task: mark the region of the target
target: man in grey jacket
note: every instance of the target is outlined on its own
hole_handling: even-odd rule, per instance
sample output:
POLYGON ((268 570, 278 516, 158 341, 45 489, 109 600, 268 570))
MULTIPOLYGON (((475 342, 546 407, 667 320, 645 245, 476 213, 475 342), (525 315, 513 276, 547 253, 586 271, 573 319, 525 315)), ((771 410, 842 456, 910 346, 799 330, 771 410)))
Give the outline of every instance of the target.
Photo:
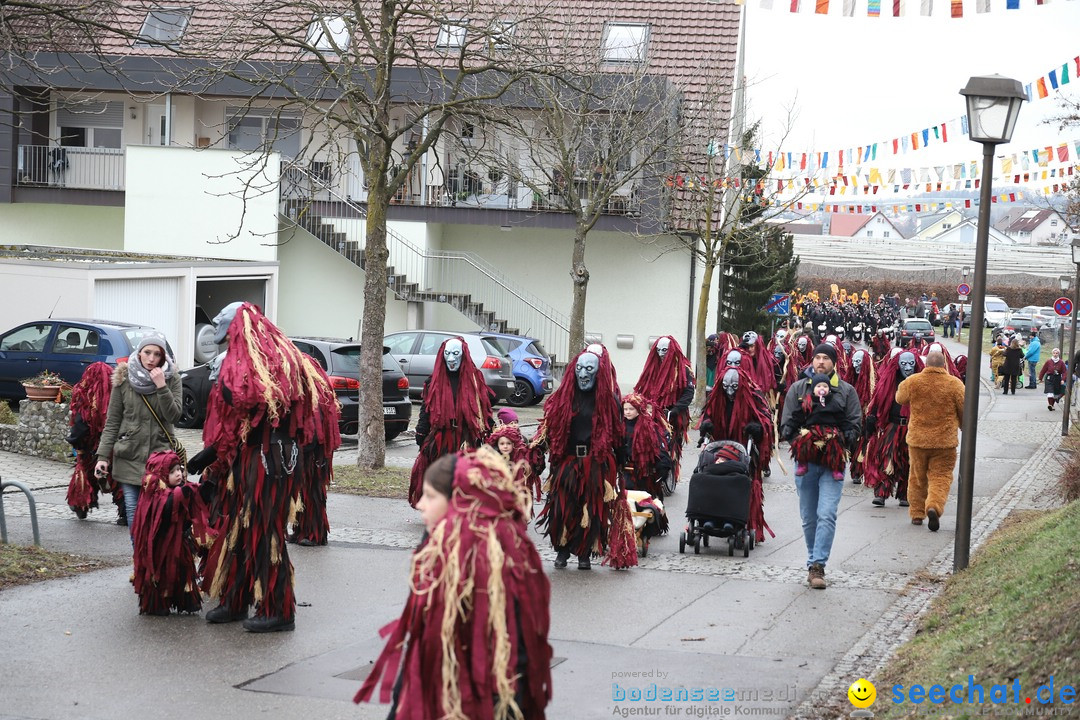
MULTIPOLYGON (((835 533, 836 517, 843 486, 843 477, 836 481, 830 468, 807 462, 806 472, 795 476, 805 543, 807 548, 808 584, 815 589, 824 589, 826 585, 824 575, 835 533)), ((857 442, 862 424, 861 404, 854 387, 840 379, 836 373, 837 351, 834 345, 824 342, 815 347, 811 365, 792 385, 786 394, 781 421, 780 437, 789 443, 803 427, 799 418, 805 419, 806 413, 802 412, 803 400, 812 390, 812 375, 819 374, 828 375, 833 394, 838 396, 843 407, 842 420, 838 428, 842 433, 847 447, 852 448, 857 442)))

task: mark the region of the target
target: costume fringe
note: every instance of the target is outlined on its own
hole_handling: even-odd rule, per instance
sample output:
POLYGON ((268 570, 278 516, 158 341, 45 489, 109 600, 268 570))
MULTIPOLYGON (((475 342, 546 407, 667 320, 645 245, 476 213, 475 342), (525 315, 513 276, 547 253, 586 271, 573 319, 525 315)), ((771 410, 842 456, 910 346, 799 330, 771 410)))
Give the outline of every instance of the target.
POLYGON ((617 474, 612 453, 586 455, 583 459, 572 455, 559 460, 553 459, 547 503, 538 517, 537 526, 543 534, 550 537, 555 549, 566 549, 578 556, 605 554, 609 540, 609 514, 613 497, 608 497, 617 474))
POLYGON ((610 530, 608 550, 602 562, 603 565, 608 565, 617 570, 638 566, 637 546, 633 522, 626 494, 626 489, 622 488, 614 501, 614 505, 610 512, 610 530))

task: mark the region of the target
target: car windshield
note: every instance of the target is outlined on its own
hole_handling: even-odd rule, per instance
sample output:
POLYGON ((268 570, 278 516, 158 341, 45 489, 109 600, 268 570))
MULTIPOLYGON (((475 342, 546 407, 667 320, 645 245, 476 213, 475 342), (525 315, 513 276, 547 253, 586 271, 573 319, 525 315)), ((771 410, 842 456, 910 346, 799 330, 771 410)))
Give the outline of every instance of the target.
POLYGON ((994 301, 986 300, 985 307, 986 311, 993 312, 1009 312, 1009 307, 1004 301, 994 301))
POLYGON ((505 347, 500 341, 494 338, 480 338, 483 344, 486 352, 491 355, 500 356, 504 356, 509 354, 508 350, 505 347))
POLYGON ((932 326, 928 321, 922 320, 909 320, 905 328, 912 331, 932 331, 932 326))
POLYGON ((533 340, 529 346, 528 349, 532 352, 542 357, 547 357, 548 355, 540 340, 533 340))

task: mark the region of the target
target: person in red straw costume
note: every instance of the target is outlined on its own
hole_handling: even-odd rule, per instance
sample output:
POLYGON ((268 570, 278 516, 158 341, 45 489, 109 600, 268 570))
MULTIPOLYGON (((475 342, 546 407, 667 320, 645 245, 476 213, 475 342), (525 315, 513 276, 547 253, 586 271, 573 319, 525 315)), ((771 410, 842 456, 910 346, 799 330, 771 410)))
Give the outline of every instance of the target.
MULTIPOLYGON (((853 385, 857 393, 864 418, 868 415, 869 410, 877 382, 877 372, 871 354, 864 349, 859 348, 852 353, 851 362, 854 378, 853 385)), ((862 484, 867 453, 867 445, 870 435, 862 432, 855 448, 851 451, 850 464, 850 473, 853 484, 862 484)))
POLYGON ((468 346, 459 336, 445 340, 438 351, 433 371, 422 392, 422 403, 415 432, 415 440, 420 449, 413 465, 410 479, 409 502, 414 508, 421 495, 424 472, 433 461, 444 455, 456 452, 462 448, 475 449, 483 443, 492 426, 491 411, 491 391, 487 386, 481 372, 473 363, 468 346))
POLYGON ((748 437, 754 443, 750 454, 751 502, 748 526, 755 534, 755 542, 763 542, 765 530, 775 537, 764 518, 763 505, 763 471, 770 463, 775 431, 770 408, 763 392, 754 382, 745 366, 728 366, 719 377, 719 382, 707 399, 700 426, 701 444, 707 440, 730 440, 746 446, 748 437))
POLYGON ((299 509, 304 480, 304 449, 314 443, 328 447, 340 442, 334 391, 317 368, 258 308, 249 303, 232 303, 214 318, 216 343, 227 341, 228 349, 215 366, 203 436, 206 448, 191 460, 192 473, 206 469, 202 481, 213 494, 211 514, 217 536, 202 566, 203 588, 207 595, 220 600, 220 605, 206 613, 207 623, 228 623, 246 618, 249 606, 255 605, 255 616, 244 620, 244 629, 253 632, 294 630, 296 603, 286 541, 286 528, 299 509))
POLYGON ((543 720, 551 695, 551 647, 548 642, 550 585, 526 526, 532 498, 509 473, 504 459, 492 448, 485 446, 474 452, 443 456, 429 467, 420 504, 429 533, 411 558, 410 593, 400 618, 381 630, 388 641, 353 702, 370 702, 378 688, 380 703, 393 702, 389 717, 395 720, 543 720), (452 477, 452 485, 441 480, 447 471, 452 477))
POLYGON ((80 519, 84 519, 90 510, 98 507, 98 494, 102 491, 111 491, 118 513, 118 524, 127 525, 123 492, 107 472, 104 477, 98 478, 95 472, 97 459, 95 454, 107 417, 111 388, 112 367, 105 362, 94 362, 86 368, 81 379, 72 389, 71 406, 71 430, 67 439, 76 453, 76 463, 69 483, 66 500, 68 505, 80 519))
POLYGON ((529 450, 517 422, 517 421, 497 425, 487 438, 487 444, 497 450, 507 462, 513 477, 525 488, 526 492, 538 502, 542 499, 542 493, 538 476, 533 472, 529 460, 529 450))
POLYGON ((679 477, 683 447, 687 439, 690 422, 689 407, 695 391, 695 381, 690 362, 686 357, 676 339, 669 335, 658 338, 649 352, 643 370, 633 391, 648 399, 657 411, 665 415, 664 419, 671 427, 671 438, 670 451, 676 482, 679 477))
POLYGON ((620 466, 620 478, 625 489, 643 491, 662 500, 664 496, 663 479, 671 469, 672 463, 666 444, 667 430, 663 419, 656 416, 653 406, 643 395, 632 393, 623 398, 623 412, 625 424, 624 444, 619 454, 620 466))
POLYGON ((592 556, 606 555, 605 561, 617 569, 637 565, 637 550, 624 488, 619 488, 616 454, 623 443, 624 427, 616 377, 606 348, 590 346, 570 362, 574 377, 565 379, 545 403, 545 412, 531 446, 539 450, 548 449, 550 470, 547 501, 539 517, 538 526, 549 537, 557 553, 555 568, 565 568, 571 555, 578 556, 578 569, 590 569, 592 556))
POLYGON ((198 484, 186 481, 187 474, 176 452, 153 452, 148 459, 142 489, 133 524, 134 558, 133 586, 139 597, 139 614, 168 616, 173 608, 179 613, 195 613, 201 610, 201 598, 195 564, 195 551, 208 544, 210 537, 206 508, 199 494, 198 484))
POLYGON ((908 507, 907 492, 910 463, 908 446, 906 442, 910 407, 896 403, 896 390, 903 380, 922 370, 923 366, 922 357, 916 353, 894 349, 895 355, 882 366, 865 423, 867 434, 873 434, 867 443, 865 469, 865 485, 874 490, 873 506, 883 507, 888 497, 897 497, 900 507, 908 507))
MULTIPOLYGON (((333 478, 333 453, 341 444, 340 433, 333 433, 309 444, 303 451, 303 484, 300 489, 300 508, 293 520, 291 532, 286 539, 302 546, 324 546, 328 543, 329 523, 326 508, 328 490, 333 478)), ((312 357, 311 368, 328 387, 333 385, 323 368, 312 357)), ((319 412, 333 412, 332 423, 339 424, 340 408, 335 402, 330 408, 319 408, 319 412)))

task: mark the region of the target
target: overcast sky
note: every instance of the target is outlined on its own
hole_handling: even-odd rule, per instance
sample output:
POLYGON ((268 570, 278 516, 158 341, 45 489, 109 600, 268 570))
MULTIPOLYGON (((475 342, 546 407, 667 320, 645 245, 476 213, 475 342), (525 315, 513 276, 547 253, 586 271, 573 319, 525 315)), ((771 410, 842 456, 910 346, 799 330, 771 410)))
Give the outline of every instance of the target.
MULTIPOLYGON (((841 0, 831 0, 829 15, 814 15, 814 0, 802 0, 800 13, 789 12, 790 0, 774 0, 774 9, 762 9, 759 0, 746 0, 746 74, 749 86, 748 118, 760 118, 773 144, 783 130, 788 107, 796 114, 785 149, 793 152, 830 151, 830 169, 836 161, 835 151, 883 141, 961 117, 966 113, 960 90, 972 75, 998 74, 1030 84, 1068 62, 1071 82, 1062 89, 1074 98, 1080 97, 1080 83, 1073 58, 1080 54, 1076 39, 1080 30, 1080 0, 1053 0, 1039 7, 1034 0, 1021 0, 1019 10, 1005 10, 1005 0, 993 0, 991 13, 976 15, 974 0, 964 0, 964 18, 950 19, 948 0, 936 0, 932 17, 919 16, 919 0, 906 0, 906 17, 892 18, 890 0, 881 0, 882 18, 866 18, 867 0, 856 0, 856 17, 841 16, 841 0)), ((1024 103, 1012 143, 998 147, 999 155, 1069 141, 1071 161, 1076 159, 1072 141, 1080 139, 1080 127, 1059 133, 1056 127, 1039 123, 1060 108, 1055 99, 1061 91, 1050 91, 1049 97, 1024 103)), ((981 156, 981 146, 965 138, 953 137, 951 124, 949 142, 896 157, 879 146, 879 166, 914 167, 976 160, 981 156)))

